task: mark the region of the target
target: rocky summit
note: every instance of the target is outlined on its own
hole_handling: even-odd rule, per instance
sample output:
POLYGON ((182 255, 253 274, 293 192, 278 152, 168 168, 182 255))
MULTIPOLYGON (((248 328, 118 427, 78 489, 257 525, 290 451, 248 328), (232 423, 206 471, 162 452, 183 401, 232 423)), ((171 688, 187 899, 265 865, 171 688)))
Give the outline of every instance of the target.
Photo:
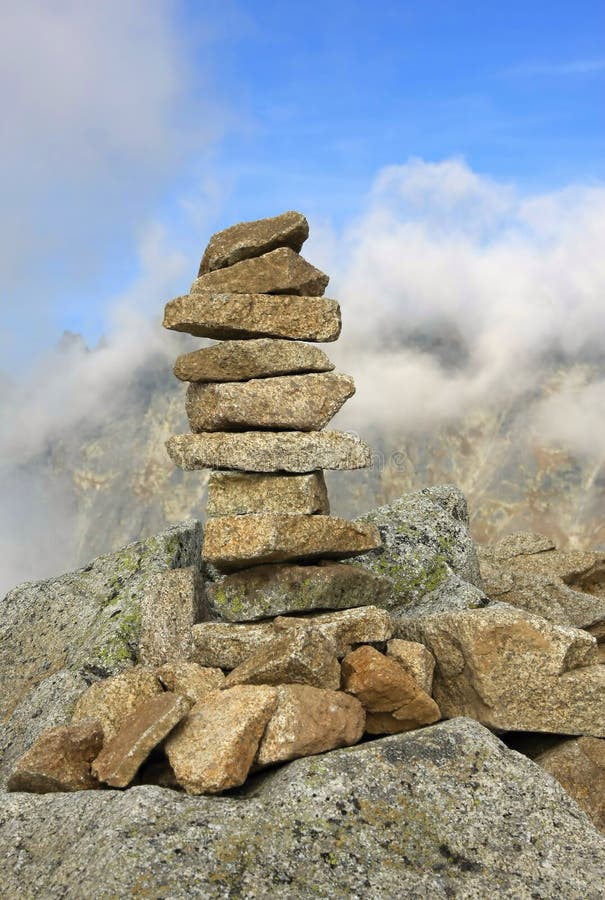
MULTIPOLYGON (((323 468, 353 469, 370 465, 370 449, 355 436, 321 430, 353 390, 352 378, 332 373, 330 360, 297 341, 317 339, 337 304, 320 297, 328 278, 298 255, 309 230, 303 215, 292 213, 229 228, 211 238, 191 294, 167 304, 165 325, 224 341, 178 358, 176 376, 190 383, 186 399, 192 434, 174 435, 166 445, 172 461, 192 471, 210 467, 207 525, 187 522, 57 579, 18 587, 5 598, 0 629, 0 696, 3 707, 0 809, 4 894, 9 897, 353 897, 471 897, 602 898, 603 894, 605 763, 605 569, 601 554, 561 552, 547 535, 515 534, 479 551, 469 534, 466 498, 450 484, 413 492, 354 521, 331 515, 323 468)), ((326 333, 338 336, 340 314, 326 333)))

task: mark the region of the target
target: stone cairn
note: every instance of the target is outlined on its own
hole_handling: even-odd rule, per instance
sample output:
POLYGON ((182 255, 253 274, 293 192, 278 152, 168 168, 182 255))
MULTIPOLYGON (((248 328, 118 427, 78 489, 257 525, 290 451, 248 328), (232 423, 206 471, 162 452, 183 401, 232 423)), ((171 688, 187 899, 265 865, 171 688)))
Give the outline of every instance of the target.
POLYGON ((311 343, 336 341, 341 327, 339 304, 322 296, 329 278, 298 255, 309 231, 305 217, 291 211, 273 218, 237 225, 212 236, 190 293, 167 303, 164 327, 220 341, 177 358, 176 377, 188 383, 186 407, 192 433, 171 437, 166 446, 173 461, 185 470, 211 469, 202 557, 203 579, 198 567, 171 570, 160 575, 154 589, 141 598, 143 617, 139 665, 96 682, 77 699, 71 725, 46 730, 19 761, 9 781, 9 790, 52 791, 126 786, 132 783, 152 783, 183 789, 192 794, 214 794, 243 784, 249 773, 266 766, 356 743, 364 735, 394 734, 438 721, 441 712, 430 694, 435 660, 423 644, 392 638, 396 628, 384 604, 392 588, 391 581, 357 564, 336 561, 378 550, 382 541, 376 525, 331 517, 323 469, 357 469, 371 464, 370 448, 351 434, 321 430, 355 391, 351 377, 337 373, 325 353, 311 343))

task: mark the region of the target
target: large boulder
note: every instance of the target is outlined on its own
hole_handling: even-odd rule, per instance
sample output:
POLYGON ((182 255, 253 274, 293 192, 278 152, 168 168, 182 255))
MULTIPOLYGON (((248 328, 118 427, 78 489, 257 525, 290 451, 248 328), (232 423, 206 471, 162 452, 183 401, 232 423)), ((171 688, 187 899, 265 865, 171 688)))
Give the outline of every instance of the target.
POLYGON ((266 897, 295 898, 328 897, 538 897, 542 900, 597 900, 602 897, 602 875, 605 865, 605 841, 562 788, 534 763, 511 751, 481 725, 461 718, 426 729, 295 762, 262 775, 238 793, 223 797, 191 797, 158 787, 142 786, 120 792, 108 790, 59 795, 0 794, 0 841, 4 847, 3 890, 6 896, 23 896, 30 888, 43 897, 266 897))

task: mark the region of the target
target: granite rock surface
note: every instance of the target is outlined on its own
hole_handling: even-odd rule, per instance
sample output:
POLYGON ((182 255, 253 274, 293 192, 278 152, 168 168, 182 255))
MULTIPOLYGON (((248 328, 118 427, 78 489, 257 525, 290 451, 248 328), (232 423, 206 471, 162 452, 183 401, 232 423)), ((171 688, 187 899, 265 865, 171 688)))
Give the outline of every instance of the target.
POLYGON ((202 275, 210 271, 230 266, 242 260, 258 256, 280 247, 288 247, 298 253, 309 234, 308 222, 303 215, 295 211, 288 211, 277 216, 254 221, 238 223, 214 234, 209 242, 201 261, 198 274, 202 275))
POLYGON ((317 347, 299 341, 271 338, 260 338, 248 340, 228 340, 181 355, 175 361, 174 374, 181 380, 191 382, 238 382, 256 378, 313 372, 324 372, 333 370, 334 366, 325 353, 317 347))

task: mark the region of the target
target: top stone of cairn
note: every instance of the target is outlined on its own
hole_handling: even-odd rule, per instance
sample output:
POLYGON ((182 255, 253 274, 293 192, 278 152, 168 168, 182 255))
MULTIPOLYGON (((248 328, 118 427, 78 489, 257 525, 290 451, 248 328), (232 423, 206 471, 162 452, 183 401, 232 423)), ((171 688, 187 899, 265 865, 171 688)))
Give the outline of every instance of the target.
POLYGON ((298 253, 309 234, 308 222, 302 214, 294 211, 289 211, 274 217, 237 224, 214 234, 205 251, 199 268, 198 277, 214 270, 224 268, 243 260, 259 256, 278 248, 287 247, 298 253))

